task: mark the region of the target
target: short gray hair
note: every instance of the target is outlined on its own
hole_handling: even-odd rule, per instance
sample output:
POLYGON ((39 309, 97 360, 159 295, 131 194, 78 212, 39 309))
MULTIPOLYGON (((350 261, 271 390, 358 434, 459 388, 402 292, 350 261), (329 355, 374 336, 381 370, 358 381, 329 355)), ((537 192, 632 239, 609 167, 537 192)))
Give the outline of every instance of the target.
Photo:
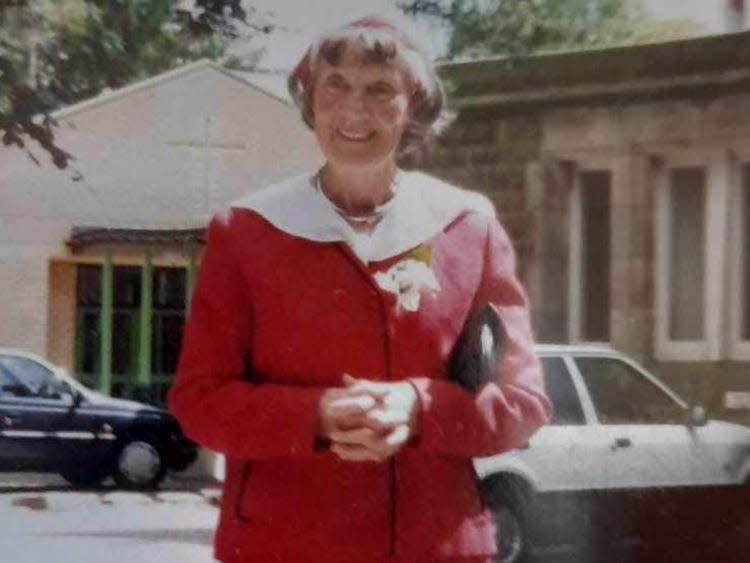
POLYGON ((363 61, 375 64, 387 63, 399 59, 407 70, 413 90, 410 98, 411 120, 404 130, 398 149, 398 156, 403 156, 422 146, 442 128, 447 120, 444 89, 433 65, 414 41, 390 22, 377 16, 369 16, 349 24, 338 30, 322 35, 310 47, 289 76, 288 87, 291 96, 301 112, 303 120, 310 128, 314 127, 313 103, 315 75, 322 60, 336 67, 345 49, 355 46, 360 50, 363 61))

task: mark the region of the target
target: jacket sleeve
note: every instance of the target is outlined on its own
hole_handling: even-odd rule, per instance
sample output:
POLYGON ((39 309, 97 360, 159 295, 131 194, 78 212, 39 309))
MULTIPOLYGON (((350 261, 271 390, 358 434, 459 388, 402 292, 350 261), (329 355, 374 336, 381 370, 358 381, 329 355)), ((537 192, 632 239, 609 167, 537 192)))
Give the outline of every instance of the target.
POLYGON ((168 394, 168 406, 177 418, 186 435, 202 445, 235 458, 246 459, 304 455, 313 453, 319 401, 324 389, 300 386, 296 387, 249 381, 246 377, 247 357, 253 329, 253 312, 246 281, 242 278, 230 226, 232 220, 228 217, 216 217, 209 226, 206 246, 185 327, 175 383, 168 394))
POLYGON ((420 405, 420 433, 415 442, 418 448, 444 454, 468 457, 494 454, 523 445, 537 429, 549 420, 551 408, 545 392, 541 364, 534 351, 527 298, 516 276, 515 256, 510 239, 497 221, 493 219, 489 223, 485 241, 482 279, 474 300, 474 307, 489 302, 503 323, 506 332, 502 359, 496 373, 496 381, 485 385, 474 395, 452 381, 416 377, 409 380, 417 391, 420 405))

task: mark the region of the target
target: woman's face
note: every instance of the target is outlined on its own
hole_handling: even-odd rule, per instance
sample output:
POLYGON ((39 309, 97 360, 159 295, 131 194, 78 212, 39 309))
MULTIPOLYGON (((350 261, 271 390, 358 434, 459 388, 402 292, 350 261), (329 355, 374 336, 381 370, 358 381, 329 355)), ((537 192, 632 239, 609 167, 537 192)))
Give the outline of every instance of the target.
POLYGON ((395 64, 362 62, 360 54, 351 49, 346 49, 335 67, 322 60, 315 79, 313 98, 314 131, 324 155, 329 164, 350 168, 364 168, 393 163, 402 134, 409 120, 409 88, 406 73, 395 64))

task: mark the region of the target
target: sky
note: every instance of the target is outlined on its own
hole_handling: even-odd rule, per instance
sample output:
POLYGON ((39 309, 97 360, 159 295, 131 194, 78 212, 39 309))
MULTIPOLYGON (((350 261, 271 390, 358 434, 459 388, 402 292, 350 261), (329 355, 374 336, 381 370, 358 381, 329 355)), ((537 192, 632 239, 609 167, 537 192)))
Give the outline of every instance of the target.
POLYGON ((705 27, 707 32, 716 33, 721 32, 726 26, 724 7, 728 0, 644 0, 645 7, 655 18, 662 19, 673 17, 689 17, 705 27))
POLYGON ((320 34, 330 29, 334 29, 365 15, 376 14, 386 17, 398 24, 411 30, 411 35, 433 57, 440 55, 444 50, 448 37, 447 30, 436 27, 435 23, 407 18, 396 7, 395 0, 318 0, 308 3, 297 0, 252 0, 252 5, 256 7, 261 18, 267 13, 269 18, 285 28, 274 31, 266 40, 250 42, 248 49, 265 44, 266 52, 260 63, 260 68, 271 69, 289 69, 294 66, 310 43, 320 34))
MULTIPOLYGON (((397 22, 405 23, 415 37, 433 57, 439 56, 444 50, 448 37, 448 30, 437 27, 435 22, 407 18, 396 7, 395 0, 318 0, 308 3, 298 0, 248 0, 247 4, 255 6, 259 15, 282 26, 267 38, 251 41, 246 48, 251 50, 264 44, 266 51, 260 63, 260 68, 269 69, 288 70, 294 66, 313 39, 325 30, 335 28, 364 15, 373 13, 385 16, 397 22)), ((728 0, 643 0, 646 9, 656 18, 689 17, 702 24, 709 33, 721 32, 725 26, 725 15, 723 7, 728 0)))

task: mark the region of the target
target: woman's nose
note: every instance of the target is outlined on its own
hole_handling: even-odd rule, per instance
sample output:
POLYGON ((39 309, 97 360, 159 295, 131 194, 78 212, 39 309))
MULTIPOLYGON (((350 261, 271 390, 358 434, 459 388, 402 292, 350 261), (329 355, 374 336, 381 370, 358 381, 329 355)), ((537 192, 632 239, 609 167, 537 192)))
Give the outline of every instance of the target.
POLYGON ((342 111, 355 115, 364 113, 366 109, 366 91, 356 89, 352 89, 342 102, 341 107, 342 111))

